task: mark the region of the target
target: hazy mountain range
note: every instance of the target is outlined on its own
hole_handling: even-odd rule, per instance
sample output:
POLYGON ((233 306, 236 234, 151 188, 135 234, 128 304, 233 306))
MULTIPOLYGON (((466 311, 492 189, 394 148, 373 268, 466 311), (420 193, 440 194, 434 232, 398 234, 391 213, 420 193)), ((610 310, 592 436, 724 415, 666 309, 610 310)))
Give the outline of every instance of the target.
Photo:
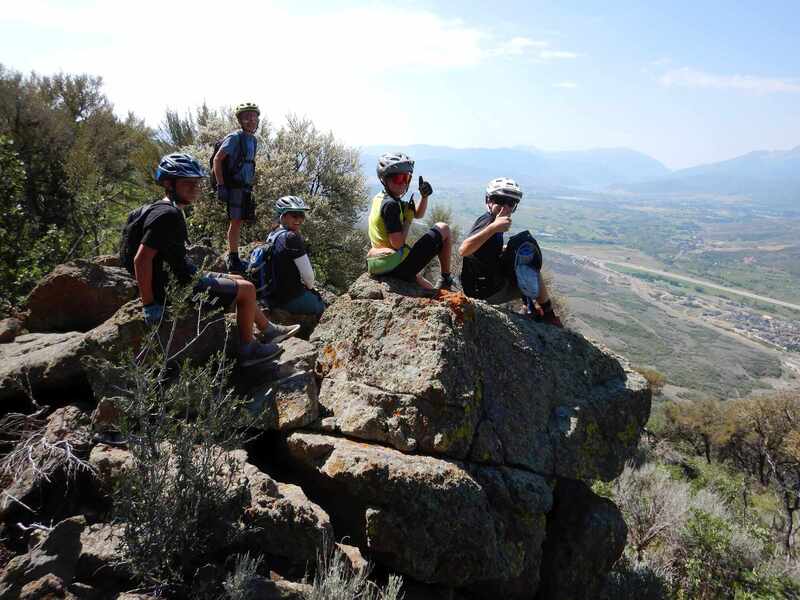
POLYGON ((516 178, 522 185, 542 189, 574 188, 601 191, 622 191, 643 194, 659 194, 694 193, 749 196, 755 200, 796 207, 800 206, 800 146, 789 151, 757 151, 726 161, 673 171, 652 157, 630 149, 618 148, 562 152, 549 152, 526 146, 493 149, 479 148, 464 149, 427 145, 362 147, 363 168, 372 181, 377 157, 388 149, 408 153, 416 162, 416 173, 449 186, 479 186, 497 175, 516 178))

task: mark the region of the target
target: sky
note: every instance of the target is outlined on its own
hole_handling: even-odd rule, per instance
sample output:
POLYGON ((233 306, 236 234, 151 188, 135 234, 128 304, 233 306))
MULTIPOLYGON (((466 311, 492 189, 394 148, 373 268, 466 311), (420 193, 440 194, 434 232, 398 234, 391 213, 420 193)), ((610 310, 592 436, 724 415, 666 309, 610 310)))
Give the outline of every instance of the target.
POLYGON ((0 64, 19 71, 86 73, 102 76, 106 93, 122 116, 130 110, 157 127, 167 108, 188 111, 205 101, 213 107, 254 100, 270 120, 279 125, 287 113, 303 115, 348 144, 430 144, 463 147, 532 146, 546 150, 573 150, 622 146, 646 153, 674 169, 727 159, 756 150, 800 147, 800 23, 798 2, 743 1, 552 2, 524 1, 465 2, 412 0, 404 2, 307 1, 214 2, 208 1, 27 0, 5 4, 0 11, 0 64))

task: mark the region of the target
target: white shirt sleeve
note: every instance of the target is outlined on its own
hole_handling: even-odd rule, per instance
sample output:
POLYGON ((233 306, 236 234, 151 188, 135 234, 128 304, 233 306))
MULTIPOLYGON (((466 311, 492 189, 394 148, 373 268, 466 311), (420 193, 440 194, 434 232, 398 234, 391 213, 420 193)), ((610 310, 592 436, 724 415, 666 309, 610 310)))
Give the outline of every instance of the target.
POLYGON ((315 280, 314 272, 308 254, 305 254, 293 260, 300 274, 300 277, 304 285, 309 289, 313 289, 315 280))

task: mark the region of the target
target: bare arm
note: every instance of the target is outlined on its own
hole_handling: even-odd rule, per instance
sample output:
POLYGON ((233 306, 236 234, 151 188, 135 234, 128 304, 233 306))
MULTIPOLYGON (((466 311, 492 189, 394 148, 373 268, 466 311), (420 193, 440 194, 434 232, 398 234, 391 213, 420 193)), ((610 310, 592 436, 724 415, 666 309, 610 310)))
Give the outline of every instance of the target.
POLYGON ((213 164, 213 169, 214 175, 218 185, 223 185, 225 184, 223 176, 223 163, 226 156, 225 152, 220 148, 217 153, 214 157, 213 164))
POLYGON ((154 299, 152 286, 153 266, 153 258, 157 255, 158 251, 141 243, 134 259, 134 270, 140 293, 140 297, 143 305, 147 305, 153 303, 154 299))

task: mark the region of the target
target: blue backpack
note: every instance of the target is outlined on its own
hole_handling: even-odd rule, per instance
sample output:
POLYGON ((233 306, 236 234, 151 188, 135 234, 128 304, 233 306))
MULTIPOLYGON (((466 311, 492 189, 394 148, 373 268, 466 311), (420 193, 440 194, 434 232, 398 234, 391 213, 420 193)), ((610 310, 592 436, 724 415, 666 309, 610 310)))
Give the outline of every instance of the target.
POLYGON ((250 254, 245 272, 246 278, 253 283, 256 288, 256 293, 259 300, 266 301, 274 281, 273 257, 275 244, 280 235, 288 232, 286 229, 280 228, 269 234, 265 243, 256 247, 250 254))

